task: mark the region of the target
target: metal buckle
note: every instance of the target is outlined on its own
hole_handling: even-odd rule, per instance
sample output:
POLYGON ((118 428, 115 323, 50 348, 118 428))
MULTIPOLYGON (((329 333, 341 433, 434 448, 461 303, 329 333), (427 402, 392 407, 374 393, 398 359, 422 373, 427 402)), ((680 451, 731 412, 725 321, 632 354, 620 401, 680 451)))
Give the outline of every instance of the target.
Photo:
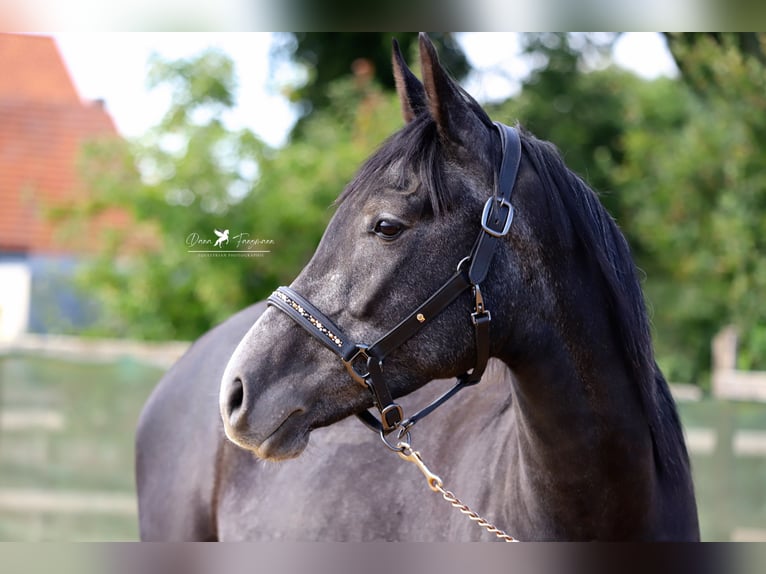
POLYGON ((475 298, 475 304, 474 311, 471 315, 472 320, 475 325, 484 320, 491 321, 491 312, 485 308, 484 302, 480 287, 477 283, 473 287, 473 294, 475 298))
POLYGON ((355 362, 360 358, 364 358, 365 370, 369 356, 367 353, 368 345, 360 344, 356 345, 357 350, 353 356, 347 361, 342 359, 342 362, 346 368, 353 380, 363 385, 366 385, 366 380, 369 376, 369 371, 367 371, 363 374, 359 373, 354 367, 355 362))
POLYGON ((487 233, 495 237, 503 237, 508 233, 514 216, 514 210, 510 202, 502 198, 490 197, 485 204, 482 215, 481 222, 482 229, 487 233), (506 208, 508 210, 506 218, 503 224, 502 231, 498 231, 490 227, 488 222, 493 202, 498 202, 499 204, 498 209, 506 208))
POLYGON ((395 430, 403 419, 403 411, 400 405, 396 403, 391 403, 381 410, 380 411, 381 420, 384 432, 387 433, 395 430), (388 421, 389 414, 394 414, 394 419, 393 424, 388 421))
POLYGON ((471 313, 472 322, 475 325, 486 318, 486 321, 491 321, 491 314, 489 310, 486 310, 482 312, 477 312, 471 313))

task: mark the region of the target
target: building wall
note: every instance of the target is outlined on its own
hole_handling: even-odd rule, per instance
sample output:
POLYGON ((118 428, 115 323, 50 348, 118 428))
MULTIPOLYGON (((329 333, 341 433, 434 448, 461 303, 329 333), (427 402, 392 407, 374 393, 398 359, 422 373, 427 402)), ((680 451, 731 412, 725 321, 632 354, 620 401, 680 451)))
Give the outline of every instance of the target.
POLYGON ((29 266, 23 257, 0 260, 0 341, 9 341, 26 332, 29 325, 31 285, 32 272, 29 266))

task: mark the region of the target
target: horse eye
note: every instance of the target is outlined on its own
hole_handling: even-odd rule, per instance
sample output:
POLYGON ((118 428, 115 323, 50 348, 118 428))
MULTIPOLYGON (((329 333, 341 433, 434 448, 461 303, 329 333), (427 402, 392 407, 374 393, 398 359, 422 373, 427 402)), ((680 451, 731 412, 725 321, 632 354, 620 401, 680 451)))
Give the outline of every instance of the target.
POLYGON ((390 240, 398 236, 402 230, 401 226, 397 223, 383 219, 381 219, 376 224, 373 231, 381 238, 390 240))

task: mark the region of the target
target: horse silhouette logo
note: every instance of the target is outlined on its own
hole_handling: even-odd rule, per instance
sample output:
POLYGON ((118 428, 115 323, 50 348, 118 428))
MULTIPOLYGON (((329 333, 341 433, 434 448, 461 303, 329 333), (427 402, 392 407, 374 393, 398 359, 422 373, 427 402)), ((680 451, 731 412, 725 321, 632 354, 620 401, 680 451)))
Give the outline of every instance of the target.
POLYGON ((218 238, 214 245, 220 248, 222 248, 224 241, 228 244, 229 240, 229 229, 224 230, 223 232, 217 229, 213 229, 218 238))

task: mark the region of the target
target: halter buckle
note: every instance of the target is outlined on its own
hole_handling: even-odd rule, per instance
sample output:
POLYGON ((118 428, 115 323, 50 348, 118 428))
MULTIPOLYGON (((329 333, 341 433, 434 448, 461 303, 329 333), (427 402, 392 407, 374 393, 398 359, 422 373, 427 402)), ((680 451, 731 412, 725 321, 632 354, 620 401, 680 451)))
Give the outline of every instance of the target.
POLYGON ((386 434, 396 429, 404 418, 402 407, 396 403, 392 403, 380 410, 381 421, 383 428, 383 433, 386 434))
POLYGON ((489 310, 486 310, 482 312, 477 312, 471 313, 471 318, 474 325, 478 324, 482 322, 487 321, 487 322, 491 321, 491 314, 489 310))
POLYGON ((364 374, 360 373, 354 366, 357 362, 358 359, 362 359, 366 369, 367 362, 369 358, 367 351, 369 347, 364 344, 356 344, 356 352, 347 360, 342 360, 342 362, 352 379, 362 385, 366 385, 366 380, 370 375, 369 370, 365 370, 364 374))
POLYGON ((498 198, 493 196, 489 198, 485 204, 482 215, 481 222, 482 229, 488 234, 498 238, 506 235, 510 228, 514 214, 514 209, 510 202, 503 198, 498 198), (502 230, 499 231, 489 226, 489 220, 490 214, 496 211, 492 208, 495 202, 497 205, 496 209, 500 210, 504 208, 507 210, 505 220, 502 224, 502 230))
POLYGON ((471 315, 472 321, 475 325, 485 321, 491 321, 491 315, 490 311, 486 309, 479 284, 475 284, 473 287, 473 293, 475 300, 474 312, 471 315))

